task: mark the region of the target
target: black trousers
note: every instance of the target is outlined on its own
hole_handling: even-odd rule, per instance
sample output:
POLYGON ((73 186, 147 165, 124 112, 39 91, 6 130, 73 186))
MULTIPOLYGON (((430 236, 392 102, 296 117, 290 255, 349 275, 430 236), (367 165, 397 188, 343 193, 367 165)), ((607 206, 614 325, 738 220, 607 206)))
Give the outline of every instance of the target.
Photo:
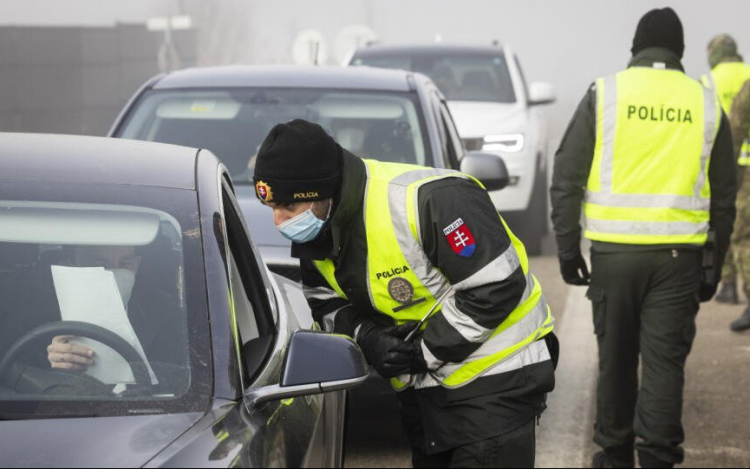
MULTIPOLYGON (((424 422, 417 399, 416 391, 410 389, 399 393, 401 419, 412 448, 412 462, 414 468, 453 467, 501 468, 510 467, 515 468, 534 467, 535 459, 535 423, 536 419, 532 418, 526 423, 499 436, 459 446, 450 450, 431 454, 427 454, 424 448, 426 443, 424 422)), ((456 428, 455 432, 461 432, 461 428, 456 428)))
POLYGON ((413 448, 412 462, 414 468, 533 468, 535 463, 535 418, 517 429, 497 437, 458 447, 452 450, 427 456, 419 450, 413 448))
POLYGON ((592 276, 588 296, 593 304, 593 315, 599 350, 600 371, 598 379, 595 442, 606 450, 616 466, 633 466, 634 449, 667 463, 680 463, 684 460, 682 416, 684 380, 684 368, 696 334, 695 318, 699 307, 698 297, 701 268, 701 253, 695 250, 665 250, 606 254, 592 251, 592 276), (643 374, 638 382, 639 356, 643 374))

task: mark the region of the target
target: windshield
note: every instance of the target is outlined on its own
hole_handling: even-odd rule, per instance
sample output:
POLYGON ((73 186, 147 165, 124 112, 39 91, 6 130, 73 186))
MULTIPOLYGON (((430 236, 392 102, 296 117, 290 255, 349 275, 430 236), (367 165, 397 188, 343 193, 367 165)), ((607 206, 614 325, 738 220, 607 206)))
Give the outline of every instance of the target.
POLYGON ((300 118, 318 123, 342 146, 358 156, 384 161, 425 165, 431 165, 415 94, 408 93, 361 92, 309 89, 235 89, 208 91, 151 91, 141 100, 118 136, 124 138, 161 142, 208 149, 218 156, 229 170, 234 181, 241 184, 251 182, 258 150, 270 130, 277 124, 300 118))
POLYGON ((428 75, 449 101, 467 101, 515 103, 516 97, 507 64, 504 55, 468 54, 444 55, 406 55, 401 54, 392 56, 382 55, 355 57, 351 64, 376 67, 408 70, 428 75))
POLYGON ((206 377, 207 369, 205 288, 196 203, 194 192, 146 188, 77 188, 74 198, 61 186, 5 183, 0 195, 0 375, 0 419, 33 417, 102 416, 188 411, 204 408, 210 395, 210 378, 206 377), (114 197, 116 191, 127 193, 130 197, 114 197))

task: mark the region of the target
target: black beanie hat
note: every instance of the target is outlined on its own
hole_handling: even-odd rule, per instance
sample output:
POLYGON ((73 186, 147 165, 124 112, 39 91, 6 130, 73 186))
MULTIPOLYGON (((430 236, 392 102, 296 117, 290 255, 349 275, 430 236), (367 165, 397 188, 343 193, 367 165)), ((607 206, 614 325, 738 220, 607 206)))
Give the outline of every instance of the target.
POLYGON ((663 47, 669 49, 682 58, 684 51, 684 36, 682 23, 673 9, 669 8, 651 10, 643 16, 639 22, 633 41, 631 51, 633 55, 649 47, 663 47))
POLYGON ((342 149, 319 125, 298 119, 285 124, 276 125, 269 133, 258 152, 254 175, 257 196, 263 202, 280 202, 284 203, 321 201, 334 198, 338 192, 341 179, 342 149))

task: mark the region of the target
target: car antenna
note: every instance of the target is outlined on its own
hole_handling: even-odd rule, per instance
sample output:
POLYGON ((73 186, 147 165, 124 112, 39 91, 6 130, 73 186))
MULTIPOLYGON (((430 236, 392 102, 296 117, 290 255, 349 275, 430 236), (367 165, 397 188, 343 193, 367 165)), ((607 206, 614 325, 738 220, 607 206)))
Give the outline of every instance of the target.
POLYGON ((320 43, 316 41, 314 44, 314 64, 316 67, 319 66, 320 43))

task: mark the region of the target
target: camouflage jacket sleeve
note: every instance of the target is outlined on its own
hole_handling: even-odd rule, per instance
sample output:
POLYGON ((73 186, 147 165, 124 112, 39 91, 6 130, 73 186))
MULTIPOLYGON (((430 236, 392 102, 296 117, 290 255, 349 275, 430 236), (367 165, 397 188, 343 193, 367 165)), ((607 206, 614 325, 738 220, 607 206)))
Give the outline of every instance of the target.
MULTIPOLYGON (((732 150, 732 135, 727 117, 722 113, 721 121, 712 152, 709 168, 709 178, 711 189, 710 226, 716 231, 716 245, 719 259, 723 261, 728 248, 735 220, 736 210, 735 204, 737 197, 737 160, 732 150)), ((723 267, 719 265, 719 270, 723 267)))
POLYGON ((730 122, 734 146, 734 155, 739 158, 742 145, 744 141, 750 133, 750 79, 744 85, 734 100, 730 114, 730 122))

